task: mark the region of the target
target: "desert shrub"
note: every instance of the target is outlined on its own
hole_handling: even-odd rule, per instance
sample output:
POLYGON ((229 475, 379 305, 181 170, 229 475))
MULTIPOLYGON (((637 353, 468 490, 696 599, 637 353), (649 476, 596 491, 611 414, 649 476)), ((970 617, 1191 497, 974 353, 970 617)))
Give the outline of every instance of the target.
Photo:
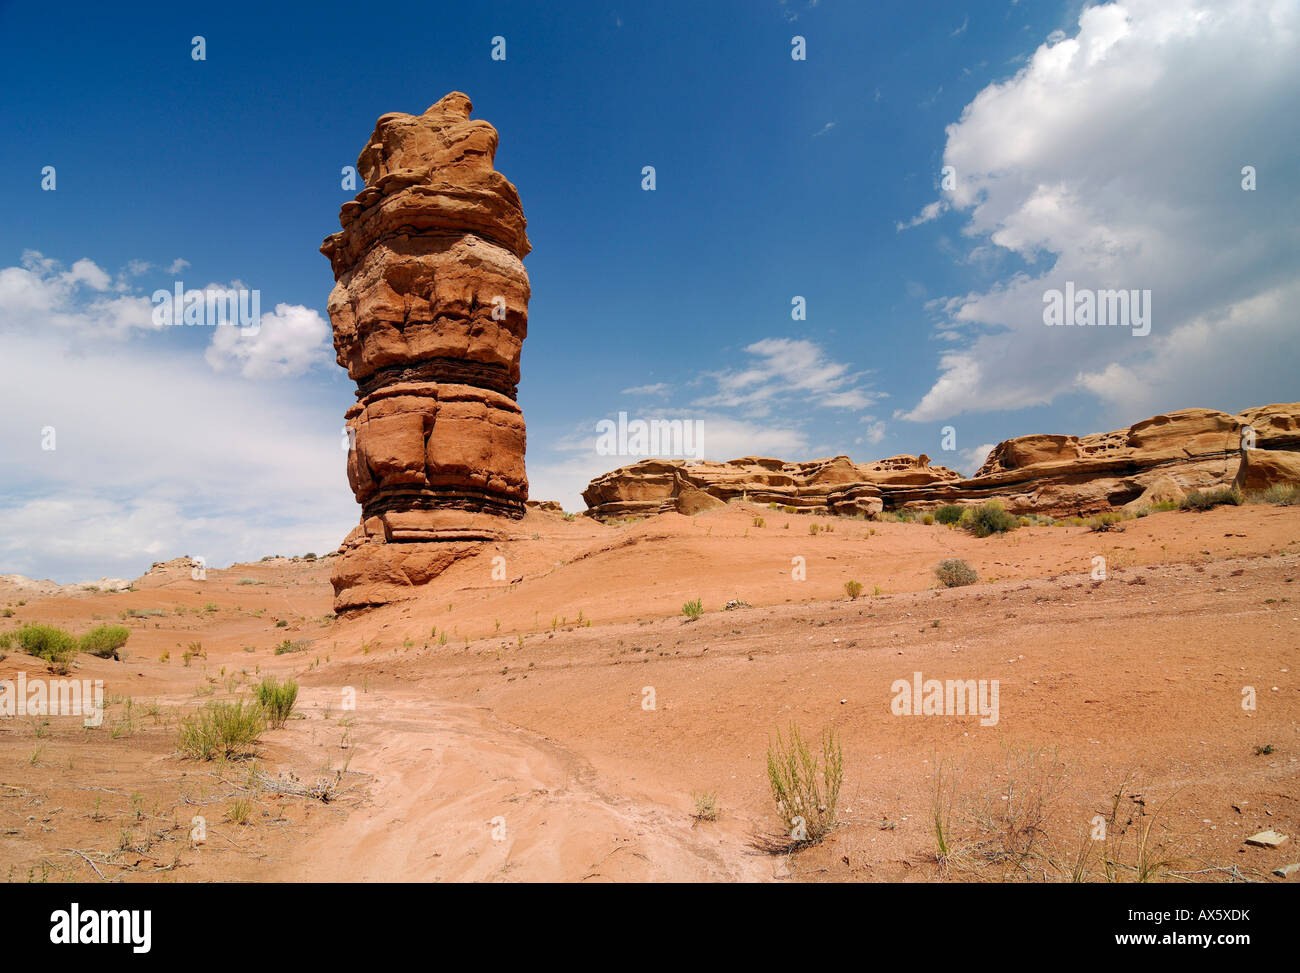
POLYGON ((941 584, 949 588, 969 585, 978 581, 978 573, 969 563, 962 559, 944 559, 934 569, 935 576, 941 584))
POLYGON ((765 527, 765 519, 760 516, 756 516, 753 520, 753 526, 761 528, 761 527, 765 527))
POLYGON ((256 689, 257 700, 264 712, 271 728, 276 729, 283 727, 291 714, 295 704, 299 688, 298 684, 292 679, 280 684, 274 677, 265 677, 256 689))
POLYGON ((689 621, 694 621, 701 617, 703 613, 702 602, 700 598, 689 601, 683 605, 682 612, 689 621))
POLYGON ((232 804, 225 814, 225 819, 230 822, 237 825, 246 825, 250 817, 252 809, 252 802, 247 798, 238 798, 232 804))
POLYGON ((293 641, 286 639, 276 647, 274 655, 278 655, 288 654, 305 651, 310 648, 312 644, 311 640, 304 639, 293 641))
POLYGON ((184 755, 197 759, 211 760, 218 756, 229 758, 250 752, 254 744, 266 727, 266 717, 260 705, 241 700, 237 702, 212 702, 181 722, 179 748, 184 755))
POLYGON ((57 668, 65 670, 75 657, 77 650, 77 640, 69 633, 56 627, 40 624, 30 623, 17 630, 15 637, 22 651, 46 661, 57 668))
POLYGON ((1283 506, 1300 505, 1300 491, 1295 484, 1275 484, 1255 495, 1254 499, 1258 502, 1283 506))
POLYGON ((1194 490, 1187 494, 1180 507, 1185 510, 1204 511, 1220 505, 1239 505, 1243 503, 1244 498, 1240 491, 1230 487, 1224 487, 1206 491, 1194 490))
POLYGON ((1163 879, 1180 864, 1179 840, 1161 819, 1173 796, 1149 809, 1150 797, 1131 787, 1127 777, 1109 798, 1110 805, 1102 815, 1105 821, 1105 842, 1099 853, 1102 867, 1101 879, 1111 883, 1124 882, 1147 883, 1163 879))
POLYGON ((777 811, 794 843, 815 843, 825 837, 835 826, 839 791, 843 780, 843 759, 842 750, 833 730, 823 730, 820 758, 802 738, 796 724, 791 723, 788 739, 783 739, 779 730, 767 753, 767 767, 769 783, 777 811))
POLYGON ((922 523, 927 526, 935 524, 935 518, 933 514, 927 513, 922 516, 922 523))
POLYGON ((1089 532, 1103 532, 1113 530, 1124 519, 1121 514, 1114 512, 1108 512, 1095 515, 1087 521, 1089 532))
POLYGON ((941 524, 956 524, 961 518, 964 509, 962 506, 954 504, 946 504, 938 507, 934 513, 936 520, 941 524))
POLYGON ((694 816, 697 820, 706 821, 717 821, 718 813, 716 801, 716 794, 712 792, 701 792, 693 795, 695 807, 694 816))
POLYGON ((863 587, 861 583, 855 580, 851 580, 844 583, 844 589, 847 595, 851 600, 855 600, 862 593, 863 587))
POLYGON ((954 805, 956 798, 957 784, 956 771, 952 767, 945 768, 944 762, 935 758, 930 819, 931 833, 935 843, 935 861, 942 866, 947 865, 956 851, 953 827, 954 805))
POLYGON ((80 650, 101 658, 121 660, 120 650, 129 639, 130 629, 124 626, 100 625, 87 632, 81 639, 80 650))
POLYGON ((1004 533, 1015 529, 1018 525, 1017 519, 1005 510, 1000 502, 992 500, 975 507, 967 509, 960 518, 960 525, 977 537, 983 538, 995 533, 1004 533))
POLYGON ((966 815, 982 837, 971 850, 972 856, 985 864, 1004 869, 1003 879, 1008 881, 1013 875, 1026 874, 1049 852, 1047 838, 1053 810, 1068 784, 1068 768, 1055 749, 1013 744, 1003 742, 1002 764, 995 766, 982 795, 975 798, 966 815))

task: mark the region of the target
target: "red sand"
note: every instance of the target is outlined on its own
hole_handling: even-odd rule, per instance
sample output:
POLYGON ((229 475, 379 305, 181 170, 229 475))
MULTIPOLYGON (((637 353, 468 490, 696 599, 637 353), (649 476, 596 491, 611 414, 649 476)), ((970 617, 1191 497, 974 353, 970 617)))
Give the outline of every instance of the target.
MULTIPOLYGON (((525 524, 535 535, 458 564, 410 602, 334 620, 327 562, 276 560, 212 571, 198 582, 177 562, 142 578, 131 593, 33 598, 0 588, 4 631, 37 619, 79 632, 132 608, 163 613, 134 619, 125 663, 79 656, 77 679, 102 679, 111 706, 102 728, 84 729, 78 717, 0 719, 0 875, 15 880, 548 880, 1064 880, 1080 847, 1091 849, 1088 880, 1102 879, 1099 850, 1109 846, 1125 881, 1141 861, 1133 835, 1149 821, 1157 878, 1258 879, 1296 859, 1299 686, 1293 672, 1300 625, 1300 509, 1259 506, 1155 514, 1101 534, 1074 527, 1028 528, 982 540, 942 526, 810 518, 739 503, 692 519, 672 514, 613 527, 531 511, 525 524), (810 736, 835 728, 845 753, 838 828, 822 843, 788 854, 763 849, 782 830, 768 789, 764 759, 772 732, 794 721, 810 736), (299 718, 264 734, 255 760, 202 763, 176 753, 178 718, 210 699, 236 698, 268 672, 300 680, 299 718), (893 681, 923 677, 999 681, 999 722, 981 727, 979 717, 892 715, 893 681), (1038 826, 1003 842, 981 807, 1001 816, 1009 783, 1014 797, 1046 787, 1038 826), (931 825, 936 762, 959 789, 951 812, 957 852, 940 866, 931 825), (1087 843, 1094 818, 1126 779, 1145 805, 1124 801, 1120 824, 1144 807, 1123 839, 1087 843), (935 590, 932 566, 947 556, 969 560, 982 579, 968 588, 935 590), (335 781, 333 801, 294 795, 265 783, 293 772, 299 782, 335 781), (1007 774, 1007 755, 1054 747, 1061 775, 1047 756, 1007 774), (1266 828, 1292 836, 1278 850, 1246 846, 1243 839, 1266 828), (717 821, 694 820, 695 792, 716 792, 717 821), (1018 865, 996 851, 1032 834, 1035 853, 1018 865), (698 595, 706 614, 687 623, 680 608, 698 595), (283 640, 311 640, 306 651, 274 655, 283 640), (1091 579, 1096 555, 1107 558, 1108 580, 1091 579), (791 580, 793 557, 805 558, 807 581, 791 580), (207 840, 192 841, 195 816, 205 819, 207 840), (863 597, 846 599, 846 580, 862 582, 863 597), (505 556, 505 581, 493 579, 495 554, 505 556), (1257 709, 1242 709, 1245 686, 1255 688, 1257 709), (345 686, 356 691, 356 711, 343 710, 345 686), (193 641, 206 655, 182 660, 193 641), (731 598, 753 606, 723 611, 731 598)), ((45 675, 44 663, 10 649, 0 679, 45 675)))

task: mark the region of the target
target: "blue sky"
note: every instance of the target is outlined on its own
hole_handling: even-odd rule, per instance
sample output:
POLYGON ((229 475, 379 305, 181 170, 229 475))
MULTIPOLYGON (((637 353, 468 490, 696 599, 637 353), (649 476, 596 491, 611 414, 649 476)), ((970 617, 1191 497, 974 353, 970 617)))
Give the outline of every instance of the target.
POLYGON ((797 460, 846 453, 858 460, 915 452, 970 473, 990 443, 1030 432, 1092 433, 1188 405, 1234 410, 1295 395, 1299 81, 1296 5, 1258 0, 926 4, 750 1, 640 4, 386 4, 382 18, 344 4, 65 5, 0 4, 0 194, 0 346, 8 379, 0 389, 0 570, 68 580, 140 573, 154 560, 193 553, 214 563, 334 547, 358 517, 345 477, 338 433, 354 387, 334 363, 323 312, 333 277, 318 249, 350 195, 339 183, 381 113, 422 110, 450 90, 463 90, 502 136, 496 167, 519 187, 534 249, 525 262, 533 289, 519 398, 528 424, 531 494, 576 508, 589 477, 630 460, 595 455, 595 422, 618 414, 703 419, 709 459, 756 453, 797 460), (211 328, 149 329, 148 294, 175 284, 256 287, 270 321, 257 343, 218 339, 211 328), (1153 333, 1043 327, 1041 294, 1069 278, 1083 287, 1151 289, 1153 333), (656 167, 657 190, 641 190, 642 166, 656 167), (1256 166, 1258 188, 1242 190, 1242 166, 1256 166), (793 296, 807 299, 807 320, 791 320, 793 296), (793 36, 806 38, 807 60, 791 60, 793 36), (941 449, 943 426, 956 427, 957 450, 941 449), (191 59, 192 36, 205 37, 206 61, 191 59), (42 167, 55 166, 56 190, 42 191, 42 167), (495 35, 506 38, 506 60, 490 58, 495 35), (40 448, 50 426, 58 447, 40 448))

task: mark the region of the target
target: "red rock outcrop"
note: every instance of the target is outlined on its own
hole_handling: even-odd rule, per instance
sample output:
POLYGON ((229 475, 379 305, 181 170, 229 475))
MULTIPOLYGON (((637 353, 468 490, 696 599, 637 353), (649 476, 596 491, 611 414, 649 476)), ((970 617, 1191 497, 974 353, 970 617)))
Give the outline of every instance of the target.
POLYGON ((564 514, 564 510, 562 504, 556 501, 542 500, 543 501, 529 499, 526 503, 527 508, 531 510, 536 510, 544 512, 564 514))
POLYGON ((1252 449, 1244 451, 1240 467, 1233 485, 1245 492, 1264 490, 1277 485, 1300 485, 1300 452, 1276 450, 1252 449))
POLYGON ((1254 429, 1256 452, 1287 449, 1300 442, 1300 403, 1262 406, 1236 415, 1205 409, 1185 409, 1142 420, 1127 429, 1081 437, 1046 435, 1023 436, 998 444, 974 477, 928 489, 893 491, 888 507, 932 507, 944 503, 966 503, 997 499, 1015 514, 1036 513, 1056 517, 1093 514, 1117 509, 1134 502, 1159 483, 1160 489, 1152 493, 1172 493, 1171 486, 1184 491, 1232 485, 1241 465, 1247 429, 1254 429))
POLYGON ((357 402, 345 413, 350 442, 347 467, 349 483, 362 509, 361 524, 345 539, 333 577, 337 611, 392 601, 431 579, 482 541, 501 539, 511 521, 525 515, 525 422, 516 401, 521 346, 527 331, 528 277, 521 260, 530 250, 521 203, 515 187, 493 168, 499 135, 487 121, 469 119, 472 104, 466 95, 453 91, 420 115, 393 113, 382 116, 356 164, 366 186, 340 210, 341 229, 322 244, 337 281, 327 301, 338 362, 358 385, 357 402))
POLYGON ((859 465, 844 456, 801 464, 749 457, 725 463, 647 460, 618 469, 594 479, 583 494, 591 516, 606 519, 668 511, 695 512, 703 508, 695 492, 723 502, 744 497, 762 503, 774 502, 818 513, 876 513, 908 507, 924 509, 948 503, 964 504, 996 499, 1016 514, 1037 513, 1056 517, 1093 514, 1130 505, 1145 497, 1151 502, 1176 498, 1181 492, 1235 484, 1248 491, 1300 480, 1300 402, 1251 408, 1237 415, 1203 409, 1188 409, 1146 419, 1124 430, 1086 436, 1028 435, 999 443, 973 478, 964 478, 948 468, 930 466, 928 457, 901 456, 859 465))
POLYGON ((760 503, 775 503, 814 513, 873 516, 882 510, 884 491, 894 485, 957 481, 961 475, 944 467, 930 467, 928 457, 896 456, 869 464, 855 464, 846 455, 796 464, 763 457, 747 457, 726 462, 649 459, 620 468, 593 479, 583 494, 590 515, 601 520, 674 511, 690 515, 738 498, 760 503))

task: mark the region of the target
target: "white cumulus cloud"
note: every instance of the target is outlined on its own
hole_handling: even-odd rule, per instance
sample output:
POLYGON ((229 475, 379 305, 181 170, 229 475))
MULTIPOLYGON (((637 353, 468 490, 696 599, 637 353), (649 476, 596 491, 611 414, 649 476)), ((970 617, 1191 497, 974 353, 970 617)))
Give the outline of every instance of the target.
POLYGON ((332 329, 319 312, 302 305, 277 304, 272 314, 260 314, 260 327, 244 329, 231 324, 215 327, 212 339, 204 357, 217 372, 232 369, 247 378, 256 379, 293 377, 304 373, 314 366, 326 363, 332 358, 332 329))
POLYGON ((938 378, 904 418, 926 422, 959 414, 1047 404, 1066 392, 1089 392, 1116 412, 1135 407, 1142 414, 1172 408, 1285 398, 1293 388, 1300 350, 1285 309, 1294 306, 1300 270, 1300 229, 1294 205, 1300 191, 1295 145, 1295 106, 1300 97, 1300 4, 1283 0, 1128 0, 1083 9, 1074 35, 1051 36, 1013 78, 983 88, 948 129, 943 164, 955 167, 955 187, 943 198, 968 217, 969 262, 1006 268, 991 285, 945 301, 939 333, 959 339, 940 355, 938 378), (1049 328, 1042 321, 1044 292, 1070 283, 1081 289, 1150 289, 1153 314, 1151 334, 1140 339, 1124 328, 1049 328), (1256 167, 1257 190, 1242 191, 1244 166, 1256 167))
POLYGON ((346 482, 341 413, 350 395, 325 410, 292 382, 249 382, 244 374, 292 374, 320 356, 319 315, 307 309, 280 304, 246 350, 225 350, 220 373, 204 360, 201 343, 174 338, 206 329, 155 327, 149 297, 108 291, 109 276, 88 259, 68 267, 31 252, 21 266, 0 268, 0 360, 10 363, 0 393, 0 571, 70 582, 109 576, 135 577, 156 560, 187 554, 205 557, 212 566, 279 553, 332 550, 357 520, 358 512, 346 482))

